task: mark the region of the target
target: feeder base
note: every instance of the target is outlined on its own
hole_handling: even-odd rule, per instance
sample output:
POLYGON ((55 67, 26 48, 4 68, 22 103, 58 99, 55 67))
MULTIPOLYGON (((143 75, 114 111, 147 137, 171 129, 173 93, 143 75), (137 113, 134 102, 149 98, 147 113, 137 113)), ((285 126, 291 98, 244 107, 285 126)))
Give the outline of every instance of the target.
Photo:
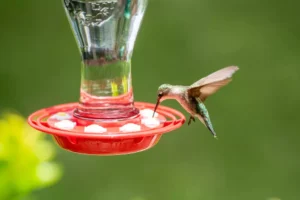
POLYGON ((159 106, 154 118, 152 118, 153 111, 155 104, 140 102, 136 102, 135 107, 141 112, 137 117, 123 121, 114 120, 108 121, 94 121, 79 119, 73 116, 73 112, 77 107, 79 103, 72 103, 59 105, 39 110, 30 115, 27 122, 34 128, 44 133, 51 134, 59 146, 66 150, 82 154, 97 155, 118 155, 135 153, 149 149, 158 143, 162 135, 163 134, 179 128, 185 121, 184 115, 178 111, 164 106, 159 106))

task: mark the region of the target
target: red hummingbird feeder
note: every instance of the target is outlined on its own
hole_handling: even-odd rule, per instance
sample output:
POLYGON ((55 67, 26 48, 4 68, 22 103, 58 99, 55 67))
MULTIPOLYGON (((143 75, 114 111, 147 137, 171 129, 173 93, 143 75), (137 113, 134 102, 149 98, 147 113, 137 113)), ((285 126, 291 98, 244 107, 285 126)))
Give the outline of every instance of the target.
POLYGON ((85 154, 102 155, 119 155, 139 152, 150 148, 157 144, 163 134, 179 128, 185 121, 184 115, 178 111, 161 105, 153 114, 155 104, 140 102, 134 102, 131 73, 131 59, 135 41, 147 4, 147 0, 64 0, 63 4, 77 42, 82 58, 80 95, 80 102, 59 105, 39 110, 30 115, 28 119, 29 124, 34 128, 45 133, 52 135, 60 147, 73 152, 85 154))

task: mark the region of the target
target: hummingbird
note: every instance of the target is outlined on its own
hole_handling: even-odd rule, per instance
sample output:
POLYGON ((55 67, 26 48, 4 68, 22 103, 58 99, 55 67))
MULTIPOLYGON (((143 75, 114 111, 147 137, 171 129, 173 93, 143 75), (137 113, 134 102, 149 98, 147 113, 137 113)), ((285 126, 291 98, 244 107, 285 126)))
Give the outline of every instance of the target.
POLYGON ((207 109, 204 103, 208 97, 216 92, 222 87, 228 84, 232 80, 232 76, 239 68, 236 66, 230 66, 219 70, 197 81, 190 86, 163 84, 159 86, 157 94, 157 102, 153 113, 153 117, 157 108, 161 102, 167 99, 173 99, 177 100, 180 104, 190 115, 188 122, 188 125, 190 125, 192 121, 195 122, 195 117, 197 117, 208 129, 215 138, 217 138, 216 132, 215 132, 207 109))

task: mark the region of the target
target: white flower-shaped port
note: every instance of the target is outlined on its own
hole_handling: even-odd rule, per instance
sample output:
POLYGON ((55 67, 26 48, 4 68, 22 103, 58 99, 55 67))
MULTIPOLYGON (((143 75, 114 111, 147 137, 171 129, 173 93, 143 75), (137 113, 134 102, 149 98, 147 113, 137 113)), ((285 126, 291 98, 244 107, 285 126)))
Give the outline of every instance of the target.
POLYGON ((134 123, 129 123, 119 128, 120 131, 123 132, 134 132, 139 131, 141 130, 141 126, 140 125, 132 124, 134 123))
MULTIPOLYGON (((144 110, 140 110, 140 115, 141 113, 142 118, 152 118, 153 114, 154 111, 150 109, 142 109, 144 110)), ((155 111, 154 117, 158 117, 158 113, 156 112, 155 111)))
POLYGON ((96 124, 92 124, 92 125, 87 126, 84 128, 84 132, 95 133, 102 133, 107 132, 107 129, 101 126, 96 124))
POLYGON ((59 112, 54 115, 50 117, 53 119, 60 120, 68 120, 72 118, 72 116, 64 112, 59 112))
POLYGON ((63 121, 56 122, 54 125, 55 127, 60 129, 67 130, 71 130, 76 126, 76 122, 73 122, 69 120, 61 120, 63 121))
POLYGON ((159 126, 160 124, 160 120, 156 118, 145 118, 141 120, 141 123, 150 128, 154 128, 159 126))

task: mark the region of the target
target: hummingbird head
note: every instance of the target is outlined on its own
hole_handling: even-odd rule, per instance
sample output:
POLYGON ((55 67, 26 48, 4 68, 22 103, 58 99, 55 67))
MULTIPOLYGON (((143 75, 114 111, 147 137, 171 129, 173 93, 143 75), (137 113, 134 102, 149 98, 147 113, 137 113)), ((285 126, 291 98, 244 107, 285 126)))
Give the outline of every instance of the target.
POLYGON ((160 102, 169 95, 170 91, 171 91, 172 85, 168 84, 161 84, 163 85, 159 86, 157 96, 158 94, 157 99, 157 101, 156 105, 154 109, 153 116, 154 116, 156 110, 160 102))
POLYGON ((173 85, 167 84, 161 84, 163 85, 159 86, 158 91, 158 100, 162 100, 162 98, 168 96, 171 90, 172 86, 173 85))

